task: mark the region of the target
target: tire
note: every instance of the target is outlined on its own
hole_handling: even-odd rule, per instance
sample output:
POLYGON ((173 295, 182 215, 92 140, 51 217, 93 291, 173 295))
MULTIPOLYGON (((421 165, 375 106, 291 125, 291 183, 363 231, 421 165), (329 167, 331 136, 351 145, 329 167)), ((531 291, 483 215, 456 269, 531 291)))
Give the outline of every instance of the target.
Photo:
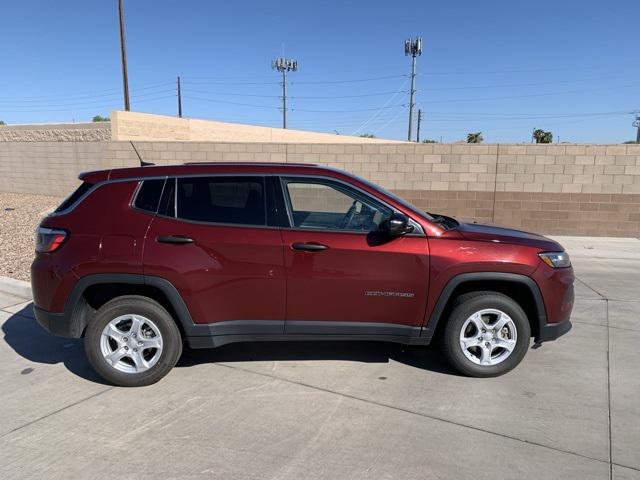
POLYGON ((84 343, 86 356, 96 372, 106 380, 116 385, 126 387, 136 387, 150 385, 160 380, 175 366, 182 352, 182 341, 180 331, 170 314, 157 302, 149 298, 141 296, 122 296, 109 301, 98 310, 86 329, 84 343))
POLYGON ((452 367, 464 375, 475 377, 495 377, 505 374, 517 366, 525 356, 530 344, 531 330, 527 316, 520 306, 512 298, 497 292, 472 292, 458 298, 445 327, 442 340, 443 352, 452 367))

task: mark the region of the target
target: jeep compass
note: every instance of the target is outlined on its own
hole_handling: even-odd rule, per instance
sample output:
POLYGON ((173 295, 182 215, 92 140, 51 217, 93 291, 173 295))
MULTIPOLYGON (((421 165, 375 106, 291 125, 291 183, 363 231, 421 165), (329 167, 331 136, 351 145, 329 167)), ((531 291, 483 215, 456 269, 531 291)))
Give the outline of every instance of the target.
POLYGON ((165 376, 179 360, 184 343, 195 349, 246 341, 366 340, 421 345, 437 342, 453 367, 464 374, 479 377, 498 376, 512 369, 524 358, 532 339, 536 344, 554 339, 570 330, 574 276, 569 257, 559 244, 538 234, 460 221, 448 216, 426 213, 399 197, 363 179, 335 169, 306 164, 199 163, 174 166, 150 166, 83 173, 79 188, 39 225, 36 234, 36 256, 31 268, 35 318, 51 334, 83 339, 88 360, 101 376, 118 386, 150 385, 165 376))

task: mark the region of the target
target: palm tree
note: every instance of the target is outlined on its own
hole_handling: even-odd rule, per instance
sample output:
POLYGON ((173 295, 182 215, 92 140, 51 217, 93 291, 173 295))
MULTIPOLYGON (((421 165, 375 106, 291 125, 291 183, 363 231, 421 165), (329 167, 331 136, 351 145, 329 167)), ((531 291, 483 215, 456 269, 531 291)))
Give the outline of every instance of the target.
POLYGON ((545 131, 541 129, 537 129, 533 131, 533 136, 536 142, 540 144, 541 143, 545 144, 552 143, 553 137, 552 133, 549 131, 545 131))
POLYGON ((483 139, 482 132, 477 132, 475 133, 469 133, 467 136, 467 143, 472 143, 477 144, 482 143, 483 139))

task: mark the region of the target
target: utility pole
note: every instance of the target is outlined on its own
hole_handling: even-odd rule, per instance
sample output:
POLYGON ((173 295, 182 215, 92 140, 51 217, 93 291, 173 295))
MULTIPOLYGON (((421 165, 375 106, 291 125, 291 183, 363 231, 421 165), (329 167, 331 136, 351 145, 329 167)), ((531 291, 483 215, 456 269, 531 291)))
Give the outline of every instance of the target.
POLYGON ((294 72, 298 70, 298 62, 294 59, 288 59, 280 57, 272 61, 272 69, 279 71, 282 75, 282 98, 283 124, 283 128, 287 130, 287 72, 291 71, 294 72))
POLYGON ((125 40, 124 23, 123 4, 123 0, 118 0, 119 17, 120 35, 121 57, 123 82, 124 104, 125 111, 130 111, 130 109, 128 79, 127 69, 126 50, 125 40))
POLYGON ((182 106, 181 89, 180 76, 177 76, 177 88, 178 108, 178 117, 182 119, 182 106))
POLYGON ((411 142, 412 132, 412 119, 414 103, 415 89, 416 63, 416 57, 421 55, 422 51, 422 40, 419 36, 414 39, 410 38, 405 41, 405 56, 412 56, 411 86, 410 91, 409 116, 408 127, 408 135, 407 140, 411 142))
POLYGON ((634 112, 636 116, 634 123, 633 121, 633 126, 637 128, 637 132, 636 141, 637 144, 640 144, 640 112, 634 112))
POLYGON ((421 123, 423 118, 421 110, 419 108, 418 113, 417 124, 417 128, 416 143, 419 143, 420 141, 420 133, 421 123))

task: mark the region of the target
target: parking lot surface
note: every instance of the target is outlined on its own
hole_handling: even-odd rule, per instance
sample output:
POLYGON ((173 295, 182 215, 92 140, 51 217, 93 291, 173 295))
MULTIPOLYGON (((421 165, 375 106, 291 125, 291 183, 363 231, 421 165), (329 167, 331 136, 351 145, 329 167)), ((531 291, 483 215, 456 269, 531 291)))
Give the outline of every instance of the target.
POLYGON ((520 367, 505 376, 493 379, 472 379, 459 376, 449 368, 436 348, 423 349, 390 344, 353 342, 234 344, 206 351, 186 350, 177 367, 157 385, 136 389, 116 388, 101 381, 86 362, 81 341, 50 337, 33 319, 30 300, 0 293, 0 323, 4 339, 0 344, 0 478, 87 478, 342 479, 519 478, 640 479, 640 239, 557 238, 571 254, 577 278, 572 332, 529 353, 520 367))

